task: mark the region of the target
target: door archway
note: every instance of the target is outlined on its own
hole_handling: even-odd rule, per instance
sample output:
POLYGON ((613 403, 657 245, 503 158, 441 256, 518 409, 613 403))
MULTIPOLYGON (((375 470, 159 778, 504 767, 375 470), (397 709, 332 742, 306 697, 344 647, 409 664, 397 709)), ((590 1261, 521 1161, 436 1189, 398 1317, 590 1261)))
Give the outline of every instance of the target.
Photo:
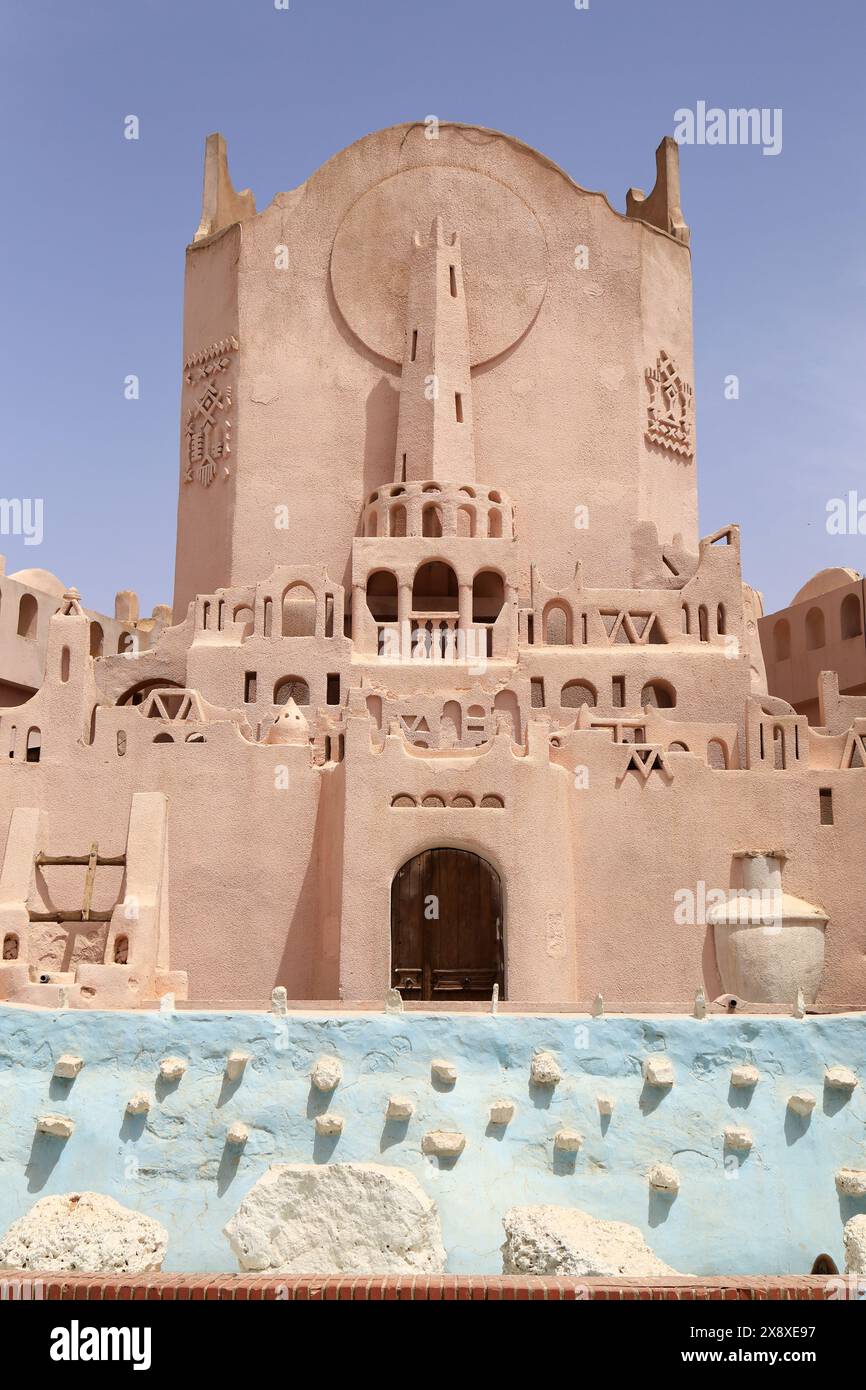
POLYGON ((499 985, 500 997, 504 997, 504 965, 502 893, 499 875, 488 861, 469 851, 446 847, 427 849, 406 862, 393 877, 391 895, 391 984, 408 1000, 489 1000, 495 984, 499 985))

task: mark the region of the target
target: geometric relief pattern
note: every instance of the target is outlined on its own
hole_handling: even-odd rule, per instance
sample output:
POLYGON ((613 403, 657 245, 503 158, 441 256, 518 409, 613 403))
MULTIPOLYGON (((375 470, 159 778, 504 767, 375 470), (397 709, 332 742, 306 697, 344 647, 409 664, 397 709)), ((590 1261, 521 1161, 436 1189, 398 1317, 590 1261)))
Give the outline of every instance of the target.
POLYGON ((842 756, 841 765, 842 769, 866 768, 866 734, 859 734, 851 730, 848 735, 845 748, 842 756))
POLYGON ((201 722, 205 720, 204 710, 197 691, 175 688, 165 688, 150 692, 141 705, 140 712, 143 717, 167 720, 174 722, 190 720, 201 722))
POLYGON ((635 747, 631 752, 626 771, 636 771, 645 783, 653 772, 659 772, 665 781, 670 782, 672 777, 660 750, 652 747, 635 747))
POLYGON ((646 432, 648 440, 673 452, 691 458, 694 454, 693 417, 693 395, 691 386, 685 382, 671 357, 663 349, 658 355, 656 367, 646 369, 646 378, 650 394, 646 432))
POLYGON ((218 377, 228 371, 239 345, 234 336, 221 341, 187 359, 184 365, 186 383, 192 386, 204 386, 187 410, 186 425, 186 461, 184 481, 189 482, 195 477, 205 486, 209 486, 215 478, 218 466, 230 455, 232 423, 230 412, 232 404, 232 388, 230 384, 219 385, 218 377))
POLYGON ((610 645, 629 644, 643 645, 649 643, 665 643, 657 620, 655 612, 599 611, 610 645))

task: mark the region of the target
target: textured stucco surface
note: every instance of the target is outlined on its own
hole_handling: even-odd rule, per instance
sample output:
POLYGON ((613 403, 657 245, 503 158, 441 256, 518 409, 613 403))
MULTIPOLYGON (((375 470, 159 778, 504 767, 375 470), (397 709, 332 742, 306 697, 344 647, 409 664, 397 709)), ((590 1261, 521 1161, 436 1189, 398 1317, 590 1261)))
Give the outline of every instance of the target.
POLYGON ((579 1016, 320 1014, 56 1012, 0 1007, 0 1232, 46 1194, 97 1189, 161 1222, 170 1234, 164 1270, 232 1271, 236 1266, 222 1228, 271 1163, 347 1161, 392 1164, 412 1172, 439 1209, 449 1272, 499 1272, 503 1215, 516 1205, 575 1205, 597 1217, 633 1223, 665 1264, 697 1274, 805 1273, 822 1250, 843 1266, 842 1224, 866 1208, 866 1199, 838 1197, 833 1179, 838 1168, 866 1168, 866 1105, 861 1084, 850 1096, 824 1085, 825 1067, 843 1064, 862 1074, 866 1049, 866 1018, 588 1018, 579 1016), (421 1136, 432 1129, 465 1134, 466 1147, 455 1161, 422 1155, 421 1136), (542 1048, 557 1057, 564 1075, 556 1088, 529 1086, 531 1056, 542 1048), (339 1056, 344 1075, 333 1093, 316 1092, 309 1077, 317 1057, 339 1056), (652 1052, 670 1057, 676 1080, 665 1090, 646 1087, 640 1071, 652 1052), (646 1173, 656 1162, 674 1165, 682 1182, 675 1200, 650 1191, 646 1173), (74 1133, 66 1142, 36 1132, 37 1117, 48 1109, 75 1119, 74 1133), (749 1126, 752 1151, 725 1153, 722 1131, 733 1124, 749 1126), (72 1082, 52 1077, 55 1061, 64 1051, 83 1057, 85 1066, 72 1082), (812 1115, 803 1121, 786 1106, 790 1093, 806 1087, 818 1097, 812 1115), (159 1079, 159 1062, 166 1056, 187 1058, 189 1068, 177 1084, 159 1079), (554 1134, 565 1127, 585 1137, 578 1153, 554 1155, 554 1134), (458 1079, 449 1089, 438 1089, 430 1074, 435 1058, 454 1062, 458 1079), (412 1098, 416 1110, 407 1122, 385 1120, 390 1095, 412 1098), (314 1120, 331 1108, 345 1119, 337 1138, 316 1135, 314 1120), (754 1089, 730 1086, 732 1066, 753 1063, 761 1076, 754 1089), (224 1064, 232 1049, 252 1054, 239 1082, 227 1081, 224 1064), (506 1126, 490 1124, 490 1104, 503 1098, 515 1101, 515 1116, 506 1126), (146 1088, 155 1098, 148 1114, 127 1114, 128 1096, 146 1088), (234 1122, 249 1126, 249 1140, 240 1150, 225 1141, 234 1122), (598 1095, 616 1100, 612 1116, 599 1115, 598 1095))

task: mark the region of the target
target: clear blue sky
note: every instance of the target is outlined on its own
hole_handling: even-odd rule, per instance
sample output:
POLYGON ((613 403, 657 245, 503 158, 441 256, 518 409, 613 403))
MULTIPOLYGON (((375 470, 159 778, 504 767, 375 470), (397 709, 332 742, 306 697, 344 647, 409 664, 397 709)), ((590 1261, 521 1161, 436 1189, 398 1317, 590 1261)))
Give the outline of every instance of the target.
POLYGON ((0 0, 0 93, 4 255, 0 261, 3 417, 0 495, 45 498, 45 540, 39 547, 0 535, 10 570, 40 564, 79 586, 87 604, 111 611, 116 588, 137 588, 145 610, 171 598, 178 455, 183 250, 198 222, 204 137, 217 128, 226 135, 235 184, 252 187, 260 208, 365 132, 430 114, 501 128, 543 151, 586 187, 603 190, 621 210, 627 186, 652 187, 654 148, 682 106, 783 108, 783 149, 775 158, 752 146, 695 146, 682 149, 683 208, 692 231, 695 294, 696 380, 702 531, 736 520, 743 524, 745 576, 764 591, 768 609, 783 605, 814 570, 839 563, 866 570, 866 538, 827 535, 825 502, 856 488, 866 497, 866 311, 866 127, 863 64, 866 4, 856 0, 592 0, 586 13, 562 0, 293 0, 286 13, 267 0, 0 0), (142 381, 139 401, 125 401, 122 381, 133 372, 142 381), (740 400, 725 401, 722 382, 732 372, 740 378, 740 400), (140 117, 140 140, 122 138, 127 114, 140 117))

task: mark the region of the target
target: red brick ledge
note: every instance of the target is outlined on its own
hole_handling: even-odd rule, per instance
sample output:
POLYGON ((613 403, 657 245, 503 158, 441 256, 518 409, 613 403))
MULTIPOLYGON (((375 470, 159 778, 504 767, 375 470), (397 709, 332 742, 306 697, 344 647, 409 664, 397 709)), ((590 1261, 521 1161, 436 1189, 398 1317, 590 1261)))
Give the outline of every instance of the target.
POLYGON ((288 1276, 284 1278, 239 1275, 151 1274, 132 1276, 64 1276, 0 1270, 0 1299, 84 1300, 93 1301, 391 1301, 517 1301, 636 1300, 683 1301, 825 1300, 838 1289, 839 1280, 816 1276, 625 1279, 454 1275, 432 1276, 288 1276))

